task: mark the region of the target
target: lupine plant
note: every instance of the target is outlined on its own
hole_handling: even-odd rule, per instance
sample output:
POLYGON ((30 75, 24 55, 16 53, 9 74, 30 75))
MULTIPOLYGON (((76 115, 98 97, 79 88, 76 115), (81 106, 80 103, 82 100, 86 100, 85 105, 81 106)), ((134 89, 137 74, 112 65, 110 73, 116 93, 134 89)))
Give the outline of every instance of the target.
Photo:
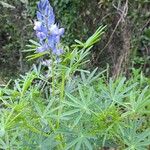
POLYGON ((47 0, 41 0, 38 4, 37 19, 35 22, 34 30, 37 37, 38 41, 30 40, 31 44, 26 46, 29 48, 25 51, 34 51, 34 54, 27 56, 28 60, 36 59, 37 63, 33 65, 32 69, 27 73, 13 82, 11 80, 4 88, 0 88, 0 149, 9 150, 94 150, 110 148, 110 149, 127 150, 148 150, 150 143, 149 115, 150 111, 150 89, 148 85, 150 80, 134 70, 132 78, 127 80, 126 78, 121 76, 117 79, 108 78, 108 69, 98 73, 99 69, 97 68, 92 71, 85 70, 88 59, 90 56, 90 51, 94 44, 100 41, 105 29, 105 26, 100 26, 91 37, 84 42, 75 39, 76 44, 73 44, 70 48, 61 44, 60 39, 64 32, 64 28, 59 28, 59 24, 56 24, 53 9, 47 0))

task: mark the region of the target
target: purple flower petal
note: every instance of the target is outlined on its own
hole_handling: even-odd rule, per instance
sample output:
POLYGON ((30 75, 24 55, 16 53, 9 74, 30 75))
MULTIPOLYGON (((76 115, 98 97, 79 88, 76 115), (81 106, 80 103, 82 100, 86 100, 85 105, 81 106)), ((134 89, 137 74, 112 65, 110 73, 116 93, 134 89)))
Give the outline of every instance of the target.
POLYGON ((56 53, 59 57, 62 53, 63 55, 63 49, 57 49, 57 53, 56 53))
POLYGON ((55 36, 51 35, 49 36, 48 37, 48 44, 51 49, 53 49, 55 46, 55 36))
POLYGON ((38 53, 43 52, 49 50, 49 48, 47 44, 45 42, 44 44, 37 48, 37 52, 40 52, 38 53))
POLYGON ((41 21, 43 20, 43 16, 38 10, 37 13, 37 18, 40 22, 41 21))
POLYGON ((35 27, 34 25, 34 30, 39 30, 40 32, 42 25, 43 24, 39 21, 35 21, 34 23, 35 27))
POLYGON ((63 35, 65 31, 64 28, 60 28, 59 31, 59 35, 63 35))
POLYGON ((50 34, 54 35, 58 35, 59 33, 59 29, 57 25, 56 24, 52 24, 54 25, 51 25, 50 30, 50 34))
POLYGON ((59 35, 55 37, 55 39, 56 43, 60 43, 60 36, 59 35))
POLYGON ((44 40, 46 39, 46 36, 44 32, 37 32, 36 34, 39 39, 44 40))
POLYGON ((59 43, 60 43, 60 39, 61 37, 64 33, 64 28, 60 28, 59 30, 59 26, 56 24, 55 23, 55 17, 53 9, 50 4, 49 1, 50 0, 40 0, 39 4, 38 2, 37 20, 39 20, 35 22, 34 30, 36 30, 36 32, 37 38, 38 38, 41 45, 41 46, 37 48, 37 52, 43 52, 49 50, 51 50, 53 54, 57 55, 58 56, 62 54, 63 52, 63 50, 57 48, 59 43))

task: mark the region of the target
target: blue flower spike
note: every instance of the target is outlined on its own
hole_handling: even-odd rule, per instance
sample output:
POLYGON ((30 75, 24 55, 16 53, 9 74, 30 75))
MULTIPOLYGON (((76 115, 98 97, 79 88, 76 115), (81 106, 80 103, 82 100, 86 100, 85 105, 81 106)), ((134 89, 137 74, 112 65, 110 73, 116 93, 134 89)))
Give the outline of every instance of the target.
POLYGON ((55 22, 55 17, 53 9, 50 4, 48 0, 40 0, 39 4, 38 2, 37 20, 34 24, 34 30, 36 31, 36 35, 39 41, 40 45, 41 46, 37 48, 37 51, 38 53, 48 51, 50 50, 54 55, 59 56, 63 53, 63 50, 59 48, 60 40, 64 33, 64 28, 59 28, 59 27, 55 22))

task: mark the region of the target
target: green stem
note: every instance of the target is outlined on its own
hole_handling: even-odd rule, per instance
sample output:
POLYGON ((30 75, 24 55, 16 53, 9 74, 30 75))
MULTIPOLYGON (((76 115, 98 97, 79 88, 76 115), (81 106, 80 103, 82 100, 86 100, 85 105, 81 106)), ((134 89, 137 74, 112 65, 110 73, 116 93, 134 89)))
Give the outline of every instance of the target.
POLYGON ((64 92, 65 88, 64 90, 65 86, 65 77, 63 73, 62 76, 62 80, 61 89, 60 98, 62 102, 64 98, 64 92))
MULTIPOLYGON (((64 100, 64 96, 65 84, 65 76, 63 72, 62 74, 62 79, 61 86, 60 99, 60 106, 62 102, 64 100)), ((57 130, 60 126, 60 116, 62 112, 63 108, 63 106, 59 108, 61 109, 58 110, 58 117, 59 115, 57 122, 57 126, 56 124, 57 130)), ((59 140, 63 143, 63 135, 60 134, 59 136, 59 140)), ((64 144, 63 145, 64 147, 64 144)), ((61 144, 61 146, 62 146, 62 145, 61 144)))
POLYGON ((55 80, 54 82, 55 78, 54 67, 54 59, 52 57, 52 96, 55 96, 55 87, 54 89, 55 85, 54 87, 55 83, 54 84, 55 80))
MULTIPOLYGON (((64 96, 65 84, 65 77, 63 72, 62 74, 62 81, 61 86, 60 99, 60 106, 63 100, 64 100, 64 96)), ((59 119, 62 112, 63 108, 64 107, 60 107, 60 109, 58 111, 58 117, 59 115, 59 119)), ((57 128, 59 128, 60 120, 60 118, 59 120, 58 118, 57 124, 57 128)))

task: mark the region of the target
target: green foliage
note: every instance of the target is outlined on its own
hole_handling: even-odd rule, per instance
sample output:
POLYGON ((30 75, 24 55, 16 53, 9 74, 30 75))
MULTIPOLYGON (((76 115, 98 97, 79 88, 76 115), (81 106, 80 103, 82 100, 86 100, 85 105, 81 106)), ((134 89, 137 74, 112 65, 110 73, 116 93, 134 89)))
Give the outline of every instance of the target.
POLYGON ((142 122, 141 120, 135 121, 130 120, 127 125, 123 124, 122 126, 119 126, 119 130, 118 135, 115 135, 120 138, 120 140, 125 144, 123 145, 127 145, 127 149, 126 147, 125 150, 146 150, 148 149, 147 145, 149 145, 150 135, 149 136, 150 130, 148 129, 147 129, 141 132, 139 132, 139 125, 140 127, 142 122))
MULTIPOLYGON (((65 96, 62 103, 57 94, 54 96, 49 95, 48 97, 41 91, 41 87, 37 86, 37 84, 33 84, 33 81, 38 78, 38 77, 34 71, 22 77, 23 78, 16 81, 15 80, 14 89, 10 89, 7 87, 0 89, 1 93, 0 99, 2 108, 1 107, 0 136, 1 136, 0 145, 1 149, 18 149, 22 147, 26 149, 58 149, 89 149, 89 150, 104 146, 117 147, 123 149, 143 150, 148 148, 150 135, 148 119, 149 111, 150 99, 149 86, 144 89, 130 83, 130 78, 128 82, 123 84, 124 78, 114 81, 110 80, 107 85, 105 82, 105 78, 98 76, 94 83, 86 85, 81 82, 76 82, 74 91, 65 91, 65 96), (121 86, 123 88, 117 92, 117 88, 121 86), (99 89, 95 89, 95 85, 99 87, 99 89), (113 95, 113 91, 118 94, 113 95), (59 128, 57 125, 59 119, 59 128)), ((85 73, 89 76, 92 74, 85 73)))
MULTIPOLYGON (((122 0, 113 0, 115 1, 107 0, 92 1, 84 0, 50 0, 51 4, 54 6, 56 14, 56 19, 61 21, 60 26, 63 26, 65 29, 65 37, 63 42, 69 44, 73 43, 74 39, 84 40, 94 31, 96 27, 102 24, 108 24, 108 30, 106 36, 101 43, 93 52, 93 59, 91 64, 95 64, 105 68, 105 62, 111 64, 110 67, 112 66, 112 54, 110 54, 110 50, 106 48, 103 54, 99 57, 99 53, 105 46, 118 20, 118 10, 113 7, 125 2, 122 0), (99 59, 95 58, 97 55, 99 59)), ((0 20, 1 32, 0 43, 1 47, 0 52, 0 56, 1 70, 1 74, 12 76, 16 76, 16 72, 13 70, 25 72, 27 65, 21 67, 21 64, 20 64, 22 56, 20 58, 21 51, 25 49, 25 46, 30 38, 34 36, 33 33, 33 21, 31 18, 35 17, 36 4, 38 0, 4 0, 0 2, 0 7, 1 11, 0 20), (10 71, 8 72, 8 68, 10 71)), ((149 30, 149 18, 150 14, 148 10, 149 10, 149 0, 129 0, 129 5, 127 19, 129 22, 129 29, 132 32, 131 47, 133 53, 129 56, 132 58, 133 66, 136 68, 141 68, 149 76, 149 38, 148 34, 149 30)), ((120 28, 115 33, 120 36, 114 36, 114 41, 112 41, 113 44, 109 43, 113 53, 118 54, 120 49, 122 49, 122 43, 118 40, 122 38, 120 34, 120 28)), ((24 55, 23 53, 23 58, 25 58, 24 55)), ((24 62, 24 60, 21 61, 24 62)))
MULTIPOLYGON (((133 69, 133 77, 127 80, 125 77, 121 77, 115 80, 107 77, 108 70, 99 73, 97 68, 92 72, 85 70, 84 65, 82 65, 89 61, 87 59, 93 45, 100 40, 103 33, 104 28, 100 28, 85 42, 77 41, 77 44, 74 44, 71 51, 67 50, 62 57, 62 62, 58 64, 53 63, 53 67, 43 67, 40 63, 39 66, 34 65, 31 71, 16 80, 10 85, 9 84, 2 88, 0 88, 0 102, 1 106, 0 113, 0 148, 5 150, 10 149, 25 149, 30 150, 34 149, 49 150, 92 150, 101 149, 105 147, 111 147, 120 149, 135 150, 146 150, 150 144, 149 118, 150 108, 150 89, 148 85, 150 80, 142 75, 139 71, 133 69)), ((31 41, 33 45, 29 45, 34 48, 35 42, 31 41)))
MULTIPOLYGON (((80 15, 80 11, 84 14, 89 13, 88 19, 93 17, 91 12, 84 12, 78 9, 83 7, 86 1, 79 2, 79 0, 53 0, 53 4, 56 8, 58 18, 66 28, 66 38, 63 43, 71 43, 75 37, 81 39, 75 40, 76 44, 72 45, 71 48, 64 46, 65 53, 61 57, 62 61, 58 65, 54 60, 55 58, 48 53, 34 54, 27 56, 28 60, 51 57, 53 61, 53 66, 43 67, 42 64, 36 65, 27 73, 16 80, 0 88, 0 149, 9 150, 21 149, 32 150, 83 150, 95 150, 107 147, 123 150, 145 150, 149 149, 150 141, 150 121, 149 117, 150 111, 150 79, 144 76, 140 69, 132 69, 132 73, 131 77, 127 79, 121 76, 116 79, 108 78, 109 71, 107 69, 99 73, 97 68, 92 71, 86 70, 85 67, 89 60, 87 59, 94 45, 101 40, 103 34, 106 27, 100 26, 93 35, 84 42, 80 42, 82 37, 86 37, 87 33, 87 25, 81 22, 84 17, 80 15), (77 30, 82 28, 83 30, 77 30)), ((2 44, 2 49, 17 50, 22 50, 27 52, 34 52, 39 44, 35 41, 30 39, 30 43, 25 50, 24 44, 31 35, 29 31, 31 26, 29 17, 34 15, 36 1, 29 1, 23 0, 17 1, 15 0, 10 2, 6 1, 0 1, 0 7, 3 7, 1 24, 8 23, 2 28, 1 32, 9 31, 8 44, 2 44), (10 9, 13 11, 15 6, 22 8, 19 13, 16 13, 15 18, 20 17, 21 24, 15 23, 16 20, 11 17, 7 19, 10 9), (25 23, 25 33, 20 37, 21 30, 25 23), (14 38, 12 35, 15 33, 14 38)), ((141 43, 141 47, 149 47, 149 37, 150 29, 146 27, 138 40, 134 34, 133 47, 136 51, 133 63, 142 65, 146 64, 145 59, 148 63, 149 57, 142 58, 136 55, 139 48, 139 43, 141 43)), ((130 7, 129 16, 133 22, 137 22, 137 28, 143 24, 144 18, 148 18, 149 14, 144 14, 139 24, 139 14, 135 11, 132 12, 130 7)), ((101 0, 98 5, 107 10, 113 3, 109 0, 105 1, 101 0)), ((130 2, 140 8, 150 2, 147 0, 139 0, 130 2)), ((97 1, 92 1, 89 5, 93 4, 97 1)))

